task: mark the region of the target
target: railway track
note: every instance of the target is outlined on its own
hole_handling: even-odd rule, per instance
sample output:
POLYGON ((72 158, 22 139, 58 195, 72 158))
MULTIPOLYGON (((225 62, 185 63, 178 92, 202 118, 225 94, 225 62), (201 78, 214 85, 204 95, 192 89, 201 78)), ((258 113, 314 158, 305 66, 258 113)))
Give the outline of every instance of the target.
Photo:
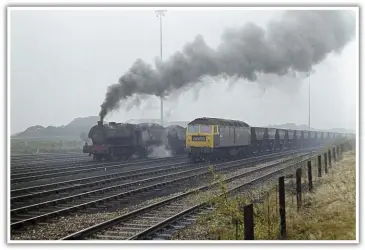
POLYGON ((30 154, 13 154, 11 155, 11 159, 17 160, 22 159, 26 159, 43 158, 51 158, 56 157, 75 156, 79 156, 84 155, 84 153, 78 152, 70 152, 68 153, 48 153, 30 154))
MULTIPOLYGON (((57 169, 60 167, 70 167, 75 165, 88 164, 86 163, 93 164, 106 164, 111 162, 109 161, 105 161, 101 162, 93 161, 91 156, 86 156, 85 155, 75 158, 65 158, 56 160, 50 159, 52 160, 29 161, 23 163, 22 165, 11 163, 11 175, 18 174, 27 172, 42 171, 46 170, 57 169)), ((127 161, 123 161, 115 160, 114 162, 129 162, 140 161, 144 159, 131 159, 127 161)), ((188 157, 185 155, 178 155, 170 157, 163 157, 166 158, 171 158, 188 157)), ((156 158, 148 158, 151 159, 158 159, 156 158)))
POLYGON ((70 165, 81 164, 90 163, 94 162, 91 157, 89 158, 68 159, 53 161, 42 161, 38 163, 34 162, 31 162, 25 163, 21 165, 15 165, 12 163, 10 163, 10 168, 12 172, 12 174, 17 173, 33 171, 39 171, 44 169, 48 169, 52 167, 61 167, 65 165, 70 165))
MULTIPOLYGON (((201 212, 200 209, 205 208, 210 205, 204 198, 214 194, 212 193, 220 190, 217 182, 212 184, 202 186, 184 193, 162 201, 136 210, 90 227, 62 238, 62 240, 129 240, 144 239, 156 233, 170 225, 177 230, 180 225, 173 224, 183 218, 188 219, 187 216, 194 216, 193 213, 201 212)), ((243 189, 249 187, 255 183, 264 181, 297 164, 292 159, 274 163, 268 165, 254 168, 237 174, 234 174, 223 180, 228 186, 228 192, 231 194, 237 193, 243 189)), ((302 160, 305 161, 313 156, 313 153, 307 153, 302 155, 302 160)), ((159 237, 167 237, 160 234, 159 237)), ((193 220, 196 218, 189 218, 193 220)))
MULTIPOLYGON (((198 172, 196 169, 182 171, 175 173, 119 184, 79 194, 32 205, 18 208, 11 210, 11 229, 16 230, 30 223, 35 223, 59 215, 74 213, 75 211, 84 210, 87 214, 90 207, 93 210, 105 210, 116 209, 123 205, 130 204, 137 201, 144 196, 149 196, 153 193, 163 194, 159 188, 164 187, 166 192, 166 187, 176 186, 177 183, 180 189, 184 183, 196 185, 203 181, 203 177, 207 177, 210 173, 205 166, 200 168, 198 172), (133 196, 133 200, 129 199, 133 196)), ((269 160, 286 156, 293 154, 292 152, 279 153, 217 164, 217 170, 221 172, 230 171, 241 168, 248 164, 255 164, 269 160)), ((167 191, 174 191, 172 189, 167 191)))
POLYGON ((193 164, 185 163, 171 164, 167 164, 160 166, 149 167, 141 169, 120 172, 93 177, 89 177, 68 181, 37 186, 29 188, 18 189, 11 192, 11 207, 14 208, 27 205, 31 205, 40 202, 44 202, 52 198, 54 199, 54 194, 58 198, 66 197, 74 194, 86 192, 116 184, 123 184, 131 180, 138 181, 136 180, 142 181, 147 177, 152 178, 161 176, 161 174, 166 174, 170 172, 176 172, 188 169, 196 169, 193 164))
MULTIPOLYGON (((69 176, 72 175, 82 174, 86 172, 89 173, 93 171, 95 172, 115 170, 122 168, 133 166, 159 163, 168 161, 173 162, 185 160, 186 162, 186 156, 179 156, 181 157, 158 158, 154 159, 140 160, 121 162, 115 162, 95 163, 84 165, 76 166, 72 166, 64 168, 59 168, 47 170, 22 173, 11 175, 11 185, 24 182, 33 182, 38 180, 69 176)), ((52 182, 55 180, 49 180, 52 182)))
MULTIPOLYGON (((30 169, 34 167, 36 168, 39 167, 43 167, 51 165, 61 165, 68 162, 72 163, 73 162, 81 162, 88 161, 93 162, 92 157, 87 154, 83 153, 83 154, 66 155, 62 156, 48 157, 42 157, 38 158, 34 157, 33 158, 15 159, 11 159, 10 164, 11 162, 12 169, 26 169, 26 168, 30 169)), ((179 154, 174 156, 173 157, 181 156, 187 154, 179 154)), ((152 159, 154 158, 149 158, 152 159)))
MULTIPOLYGON (((72 168, 75 168, 80 166, 81 165, 95 166, 100 165, 121 164, 128 163, 135 163, 152 160, 161 159, 163 158, 133 159, 126 161, 104 161, 102 162, 92 161, 90 157, 89 159, 85 160, 72 161, 58 162, 50 164, 45 166, 38 167, 34 167, 14 168, 16 169, 11 168, 11 177, 21 178, 22 176, 26 176, 30 174, 37 173, 51 172, 56 171, 56 172, 60 170, 60 167, 62 167, 62 170, 72 170, 72 168)), ((166 157, 162 159, 177 159, 182 157, 184 156, 178 156, 176 157, 166 157)))
POLYGON ((40 163, 30 162, 21 166, 14 166, 11 162, 10 167, 11 173, 12 175, 21 173, 46 170, 55 169, 59 168, 60 167, 78 165, 88 163, 93 163, 92 159, 89 157, 90 158, 85 158, 57 160, 58 161, 41 161, 40 163))
POLYGON ((87 158, 89 157, 85 154, 63 154, 61 155, 57 155, 44 157, 40 156, 28 157, 21 157, 17 158, 11 157, 10 161, 12 165, 17 167, 18 166, 27 165, 31 162, 37 163, 41 163, 45 161, 49 161, 49 162, 53 161, 57 162, 58 161, 62 161, 68 159, 72 160, 73 159, 87 158))

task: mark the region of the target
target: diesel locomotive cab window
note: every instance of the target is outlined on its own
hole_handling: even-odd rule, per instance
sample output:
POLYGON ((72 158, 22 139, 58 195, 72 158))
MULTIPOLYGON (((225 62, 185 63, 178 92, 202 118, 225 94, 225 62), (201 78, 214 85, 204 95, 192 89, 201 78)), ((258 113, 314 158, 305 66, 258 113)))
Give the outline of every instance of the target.
POLYGON ((188 128, 188 132, 191 133, 198 133, 199 131, 199 126, 189 125, 188 128))
POLYGON ((218 127, 216 126, 214 126, 214 134, 218 134, 218 127))
POLYGON ((201 125, 200 128, 200 133, 211 133, 212 130, 211 126, 207 125, 209 126, 205 125, 201 125))

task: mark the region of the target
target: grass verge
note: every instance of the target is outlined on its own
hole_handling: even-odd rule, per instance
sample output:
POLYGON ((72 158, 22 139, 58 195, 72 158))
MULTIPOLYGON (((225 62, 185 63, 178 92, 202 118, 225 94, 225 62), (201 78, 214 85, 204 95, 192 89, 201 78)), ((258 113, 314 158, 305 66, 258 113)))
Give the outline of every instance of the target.
MULTIPOLYGON (((356 240, 356 155, 355 151, 345 152, 342 161, 334 162, 326 175, 322 166, 322 177, 317 177, 317 168, 316 161, 312 162, 314 192, 303 191, 302 198, 302 207, 297 211, 296 197, 291 191, 295 190, 295 173, 286 175, 286 206, 287 232, 289 240, 356 240)), ((269 183, 253 189, 234 197, 228 197, 226 193, 227 187, 221 184, 221 196, 207 197, 215 208, 212 212, 198 218, 196 223, 174 234, 172 239, 189 240, 228 240, 243 239, 243 206, 254 201, 255 240, 273 240, 278 239, 280 230, 279 225, 279 210, 277 188, 277 184, 269 183)), ((307 168, 302 165, 302 186, 306 191, 306 174, 307 168)), ((215 175, 215 179, 222 179, 220 175, 215 175)))

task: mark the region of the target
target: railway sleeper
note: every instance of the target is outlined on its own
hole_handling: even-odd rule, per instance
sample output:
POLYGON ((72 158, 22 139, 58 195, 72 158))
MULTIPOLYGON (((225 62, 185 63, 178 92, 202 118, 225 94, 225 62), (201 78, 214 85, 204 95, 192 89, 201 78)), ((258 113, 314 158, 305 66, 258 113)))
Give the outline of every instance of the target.
POLYGON ((139 228, 133 227, 135 228, 129 227, 115 227, 113 228, 119 231, 124 231, 134 233, 138 232, 142 230, 143 230, 143 228, 139 228))
POLYGON ((18 207, 22 207, 27 204, 24 202, 16 202, 11 204, 11 209, 14 209, 18 207))
POLYGON ((99 213, 100 211, 98 208, 94 207, 95 208, 89 207, 91 208, 86 209, 88 210, 82 211, 87 214, 94 213, 99 213))
MULTIPOLYGON (((163 213, 165 216, 163 217, 169 217, 174 215, 176 213, 172 212, 170 213, 166 212, 164 213, 163 213)), ((145 216, 150 217, 156 217, 156 213, 152 214, 151 213, 147 213, 146 215, 145 213, 145 216)), ((158 213, 157 216, 157 218, 159 214, 162 214, 162 213, 158 213)))
POLYGON ((26 215, 30 215, 34 217, 34 216, 38 216, 42 214, 42 211, 31 211, 26 213, 28 214, 26 215))
POLYGON ((110 230, 109 229, 106 233, 105 231, 105 234, 113 236, 125 236, 129 237, 134 235, 134 232, 127 231, 121 230, 115 230, 114 228, 110 230))
POLYGON ((11 223, 19 222, 24 220, 24 218, 12 217, 11 219, 11 223))
POLYGON ((97 206, 98 209, 105 210, 107 210, 112 207, 110 206, 97 206))
POLYGON ((193 218, 185 218, 183 219, 187 221, 196 222, 197 221, 197 217, 193 218))
MULTIPOLYGON (((84 198, 81 200, 73 202, 73 204, 80 203, 78 204, 82 204, 86 202, 91 202, 96 200, 99 199, 99 197, 95 197, 97 198, 93 197, 89 197, 91 198, 84 198)), ((100 199, 101 198, 102 198, 101 196, 100 199)))
POLYGON ((110 206, 115 206, 128 205, 129 203, 128 201, 124 200, 114 200, 109 202, 110 206))
POLYGON ((192 221, 185 220, 180 222, 179 223, 186 226, 188 225, 191 225, 192 223, 192 221))
POLYGON ((17 214, 16 216, 11 219, 16 218, 20 218, 24 220, 25 219, 31 218, 33 216, 29 214, 17 214))
POLYGON ((157 238, 168 239, 171 237, 171 234, 167 233, 157 233, 155 234, 157 238))
POLYGON ((133 223, 121 223, 123 224, 119 224, 124 227, 124 226, 127 227, 134 227, 141 228, 150 227, 150 226, 149 224, 137 223, 139 224, 133 223))
POLYGON ((176 225, 171 225, 172 228, 176 230, 180 230, 186 227, 186 226, 178 224, 176 225))
POLYGON ((135 219, 139 220, 143 220, 142 221, 146 222, 146 224, 152 223, 158 221, 160 221, 166 218, 162 217, 152 216, 146 216, 142 215, 140 216, 139 216, 135 219))
POLYGON ((126 238, 121 236, 117 236, 103 235, 98 234, 97 236, 96 234, 96 239, 112 240, 125 240, 126 238))
POLYGON ((146 219, 157 220, 162 220, 166 219, 166 216, 152 215, 153 216, 144 215, 138 218, 142 219, 146 219))
POLYGON ((181 208, 182 204, 171 204, 170 203, 169 208, 174 209, 179 208, 177 209, 181 208))
POLYGON ((62 205, 55 206, 53 210, 49 211, 52 213, 52 212, 56 212, 58 210, 66 209, 70 208, 70 205, 68 204, 60 204, 62 205))

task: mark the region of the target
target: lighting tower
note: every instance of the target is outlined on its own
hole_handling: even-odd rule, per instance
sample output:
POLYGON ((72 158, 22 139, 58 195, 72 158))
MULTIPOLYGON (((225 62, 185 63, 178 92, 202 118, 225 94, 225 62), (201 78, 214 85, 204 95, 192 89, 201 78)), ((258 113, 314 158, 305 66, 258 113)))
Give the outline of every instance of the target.
MULTIPOLYGON (((162 63, 162 17, 166 15, 165 14, 166 10, 157 10, 156 12, 155 10, 156 16, 157 17, 159 17, 160 21, 160 57, 162 63)), ((161 106, 161 126, 163 126, 163 94, 160 98, 161 106)))

